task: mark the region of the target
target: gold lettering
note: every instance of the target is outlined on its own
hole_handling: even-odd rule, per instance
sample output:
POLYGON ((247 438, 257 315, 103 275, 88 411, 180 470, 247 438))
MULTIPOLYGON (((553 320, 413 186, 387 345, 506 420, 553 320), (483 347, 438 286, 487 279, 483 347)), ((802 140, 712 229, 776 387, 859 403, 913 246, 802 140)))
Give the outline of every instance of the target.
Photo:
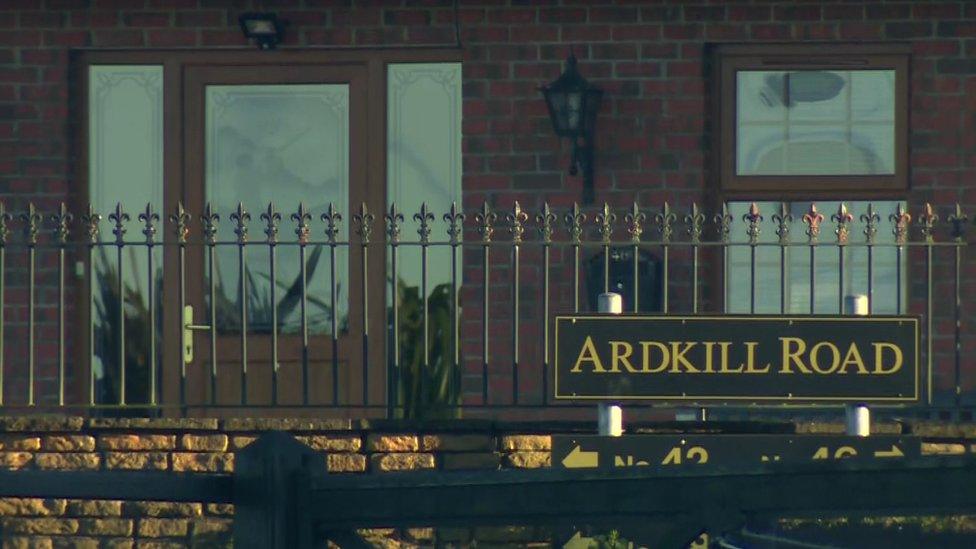
POLYGON ((662 343, 657 341, 641 341, 642 353, 643 357, 642 370, 645 373, 658 373, 662 372, 668 368, 670 361, 670 355, 668 347, 662 343), (650 349, 652 346, 658 348, 662 354, 661 362, 657 367, 652 369, 650 366, 650 349))
POLYGON ((895 344, 888 342, 872 342, 875 349, 875 363, 874 374, 879 375, 889 375, 899 371, 903 363, 903 354, 900 348, 895 344), (889 369, 885 369, 883 362, 884 354, 883 349, 889 349, 894 352, 894 356, 895 360, 893 365, 889 369))
POLYGON ((748 342, 745 342, 747 354, 747 361, 745 364, 745 373, 767 373, 770 368, 770 364, 768 363, 761 369, 757 369, 755 365, 755 349, 759 342, 751 341, 748 342))
POLYGON ((855 342, 852 342, 843 361, 838 373, 845 374, 847 373, 847 367, 852 364, 856 366, 858 374, 867 374, 869 373, 865 365, 855 342))
POLYGON ((794 337, 779 337, 782 344, 782 362, 780 374, 793 374, 790 368, 791 363, 795 365, 799 373, 809 374, 810 370, 803 363, 802 355, 806 348, 806 344, 802 339, 794 337), (791 350, 795 343, 796 348, 791 350))
POLYGON ((840 365, 840 352, 836 345, 828 341, 823 341, 816 344, 811 348, 809 357, 811 366, 815 372, 825 375, 833 373, 840 365), (832 356, 831 365, 829 369, 822 369, 820 364, 819 351, 824 347, 828 348, 832 356))
POLYGON ((580 373, 583 362, 591 362, 593 365, 593 373, 606 373, 591 337, 587 336, 576 361, 574 366, 570 371, 574 373, 580 373))
POLYGON ((621 363, 628 372, 637 373, 638 371, 630 361, 629 358, 633 352, 633 348, 630 343, 623 341, 610 341, 611 351, 611 365, 610 372, 620 372, 619 366, 621 363), (624 351, 621 353, 621 348, 624 351))
POLYGON ((705 364, 704 373, 713 373, 713 358, 712 353, 716 342, 712 341, 703 342, 705 349, 705 364))
POLYGON ((731 346, 731 342, 720 342, 722 357, 719 373, 738 373, 742 371, 744 365, 740 364, 737 369, 729 369, 729 347, 731 346))
POLYGON ((671 349, 671 373, 679 373, 679 362, 683 363, 688 373, 701 373, 684 355, 693 347, 698 343, 694 342, 683 342, 685 345, 683 349, 679 350, 681 346, 682 342, 678 341, 669 342, 671 349))

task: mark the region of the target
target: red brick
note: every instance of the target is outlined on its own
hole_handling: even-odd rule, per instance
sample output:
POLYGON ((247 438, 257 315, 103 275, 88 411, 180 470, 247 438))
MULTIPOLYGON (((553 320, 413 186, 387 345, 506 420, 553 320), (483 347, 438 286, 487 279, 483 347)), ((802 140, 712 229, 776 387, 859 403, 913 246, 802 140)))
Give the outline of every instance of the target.
POLYGON ((639 13, 636 8, 622 7, 591 7, 589 11, 588 21, 591 23, 634 23, 639 21, 639 13))
POLYGON ((799 23, 794 26, 793 34, 797 38, 803 40, 829 40, 836 39, 838 32, 837 24, 831 23, 807 23, 805 24, 799 23))
POLYGON ((545 23, 559 23, 582 24, 587 22, 587 10, 574 8, 558 8, 550 9, 546 8, 539 11, 539 21, 545 23))
POLYGON ((822 7, 822 15, 824 20, 831 20, 835 19, 846 20, 860 20, 864 18, 865 14, 865 10, 863 5, 826 5, 822 7))
POLYGON ((309 45, 348 45, 352 43, 352 32, 348 29, 317 29, 305 31, 305 42, 309 45))
POLYGON ((361 8, 355 8, 351 9, 334 9, 331 13, 332 25, 338 27, 351 26, 379 25, 381 21, 380 17, 381 13, 379 9, 361 8))
POLYGON ((820 6, 812 5, 790 5, 786 6, 776 6, 773 11, 773 18, 778 21, 815 21, 821 19, 821 10, 820 6))
POLYGON ((759 24, 751 26, 751 34, 752 38, 762 40, 783 40, 791 38, 790 26, 782 24, 759 24))
POLYGON ((423 10, 386 10, 384 13, 384 23, 387 25, 426 25, 430 24, 431 20, 430 12, 423 10))
POLYGON ((124 14, 123 21, 126 26, 133 27, 165 27, 170 25, 172 20, 171 14, 167 13, 142 12, 124 14))
POLYGON ((880 39, 882 35, 883 27, 880 23, 842 23, 840 26, 840 38, 846 40, 876 39, 880 39))
POLYGON ((167 29, 165 30, 154 30, 148 31, 148 42, 151 47, 185 47, 194 46, 198 44, 197 30, 167 29))
POLYGON ((209 27, 224 26, 228 23, 225 16, 221 11, 213 10, 197 10, 192 11, 181 11, 177 12, 175 22, 177 26, 196 27, 209 27))
POLYGON ((202 30, 200 44, 203 45, 230 45, 241 46, 247 44, 247 40, 239 30, 202 30))
POLYGON ((958 41, 948 40, 932 40, 928 41, 912 41, 912 50, 915 55, 924 56, 954 56, 959 54, 960 49, 958 41))
POLYGON ((686 21, 722 21, 726 19, 726 7, 720 6, 685 6, 684 11, 684 17, 686 21))
POLYGON ((658 24, 645 24, 641 25, 630 25, 613 27, 612 32, 613 39, 616 41, 628 41, 632 40, 643 41, 651 41, 660 39, 662 31, 662 26, 658 24))
POLYGON ((537 14, 535 9, 512 8, 510 9, 489 9, 487 13, 487 19, 489 23, 519 24, 528 23, 535 23, 537 14))
POLYGON ((909 4, 886 4, 870 5, 866 6, 866 18, 872 20, 887 20, 908 19, 911 15, 911 8, 909 4))
POLYGON ((18 21, 19 28, 48 28, 63 27, 65 18, 62 13, 51 11, 43 11, 41 12, 23 12, 19 14, 18 21))
POLYGON ((531 25, 519 25, 511 27, 510 38, 512 42, 554 42, 559 40, 559 27, 554 25, 537 26, 531 25))
POLYGON ((586 42, 605 41, 611 39, 611 27, 603 25, 590 25, 578 26, 575 25, 571 26, 561 26, 561 40, 571 42, 586 42))
POLYGON ((72 12, 70 16, 70 23, 72 27, 87 28, 97 28, 118 26, 120 21, 118 12, 110 11, 83 11, 81 12, 72 12))
POLYGON ((683 40, 699 38, 702 33, 702 25, 665 25, 663 29, 663 35, 665 39, 672 40, 683 40))
POLYGON ((736 5, 728 7, 728 21, 770 21, 772 12, 771 7, 765 6, 739 6, 736 5))
POLYGON ((960 13, 960 5, 957 3, 940 3, 933 0, 926 2, 912 5, 912 13, 913 17, 918 18, 951 19, 959 17, 960 13))

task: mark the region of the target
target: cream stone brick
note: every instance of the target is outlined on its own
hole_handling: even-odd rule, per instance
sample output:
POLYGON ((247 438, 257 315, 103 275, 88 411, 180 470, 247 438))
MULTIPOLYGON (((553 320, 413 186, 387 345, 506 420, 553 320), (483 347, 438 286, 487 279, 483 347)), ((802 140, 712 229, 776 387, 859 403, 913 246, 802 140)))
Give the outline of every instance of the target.
POLYGON ((923 442, 921 445, 921 453, 924 455, 957 455, 966 453, 965 445, 956 443, 937 443, 923 442))
POLYGON ((98 469, 100 465, 100 455, 96 453, 37 453, 34 457, 34 463, 39 469, 62 470, 91 470, 98 469))
POLYGON ((190 451, 217 452, 223 452, 227 450, 228 446, 228 437, 224 434, 196 435, 192 434, 186 434, 181 437, 181 448, 190 451))
POLYGON ((310 436, 300 436, 296 438, 314 450, 330 452, 358 452, 362 447, 362 439, 357 436, 335 436, 314 435, 310 436))
POLYGON ((385 454, 374 454, 370 456, 371 466, 374 471, 399 471, 425 469, 431 469, 435 468, 435 459, 433 454, 425 453, 389 453, 385 454))
POLYGON ((500 445, 500 449, 504 451, 514 451, 527 450, 532 451, 551 450, 551 435, 508 435, 501 438, 500 445))
POLYGON ((112 536, 130 536, 133 531, 133 520, 129 519, 115 518, 83 518, 79 520, 79 533, 87 535, 112 536))
POLYGON ((86 435, 55 435, 51 436, 44 436, 41 440, 41 449, 48 452, 92 452, 95 448, 95 441, 94 437, 86 435))
POLYGON ((22 469, 28 466, 33 461, 33 454, 26 452, 0 452, 0 469, 22 469))
POLYGON ((42 534, 73 534, 77 532, 79 527, 77 519, 37 517, 39 518, 5 518, 1 520, 3 534, 21 534, 25 535, 42 534))
POLYGON ((411 434, 370 434, 367 439, 367 448, 372 452, 417 452, 419 449, 419 440, 417 435, 411 434))
POLYGON ((53 548, 56 549, 99 549, 100 541, 98 538, 86 537, 80 537, 73 536, 69 537, 58 537, 52 538, 53 548))
POLYGON ((187 545, 183 542, 164 540, 138 540, 136 545, 137 549, 186 549, 187 545))
POLYGON ((203 507, 200 503, 147 502, 146 502, 125 502, 123 505, 123 515, 127 517, 198 517, 202 515, 203 507))
POLYGON ((145 518, 138 521, 137 532, 139 536, 148 537, 182 537, 187 535, 188 531, 189 523, 188 519, 176 518, 145 518))
POLYGON ((233 504, 206 504, 206 510, 207 514, 212 515, 220 515, 229 516, 234 514, 234 508, 233 504))
POLYGON ((232 436, 230 442, 231 446, 234 450, 238 450, 242 449, 252 443, 256 440, 256 436, 232 436))
POLYGON ((184 453, 174 452, 171 457, 173 470, 183 472, 233 472, 234 457, 233 453, 184 453))
POLYGON ((167 452, 105 452, 105 464, 107 469, 148 470, 165 470, 169 469, 168 456, 167 452))
POLYGON ((365 456, 361 454, 351 454, 343 453, 341 454, 329 454, 326 459, 327 465, 328 472, 365 472, 367 461, 365 456))
POLYGON ((0 516, 59 516, 64 514, 67 504, 66 500, 60 499, 20 498, 4 498, 0 500, 0 516))
POLYGON ((122 501, 98 500, 68 500, 65 514, 69 516, 117 517, 121 515, 122 505, 122 501))
POLYGON ((9 537, 4 537, 2 541, 2 549, 52 549, 53 547, 51 538, 46 537, 24 536, 13 536, 9 537))
POLYGON ((175 449, 176 445, 176 436, 163 434, 103 434, 98 437, 97 445, 99 449, 113 451, 137 451, 170 450, 175 449))
POLYGON ((134 540, 130 539, 103 539, 102 542, 102 549, 132 549, 135 544, 134 540))
POLYGON ((520 451, 505 455, 505 462, 507 466, 515 468, 539 468, 551 466, 551 453, 539 451, 520 451))
POLYGON ((0 451, 39 451, 41 445, 40 438, 35 436, 7 435, 0 435, 0 451))

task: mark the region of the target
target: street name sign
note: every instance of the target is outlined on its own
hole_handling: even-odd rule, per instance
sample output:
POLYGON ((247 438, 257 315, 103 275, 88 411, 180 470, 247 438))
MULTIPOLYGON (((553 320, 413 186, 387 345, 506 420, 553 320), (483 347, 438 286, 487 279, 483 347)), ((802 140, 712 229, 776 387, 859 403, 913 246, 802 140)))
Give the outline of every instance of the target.
POLYGON ((555 317, 555 398, 577 400, 655 400, 672 402, 791 403, 917 403, 920 395, 919 323, 915 316, 750 316, 738 315, 707 316, 572 315, 555 317))
POLYGON ((737 467, 761 465, 768 463, 811 464, 845 460, 867 461, 874 460, 894 461, 921 456, 921 439, 913 437, 883 436, 860 437, 817 435, 734 435, 708 434, 704 435, 632 435, 620 437, 555 435, 552 442, 552 462, 554 467, 572 469, 609 469, 644 466, 662 469, 714 467, 737 467))

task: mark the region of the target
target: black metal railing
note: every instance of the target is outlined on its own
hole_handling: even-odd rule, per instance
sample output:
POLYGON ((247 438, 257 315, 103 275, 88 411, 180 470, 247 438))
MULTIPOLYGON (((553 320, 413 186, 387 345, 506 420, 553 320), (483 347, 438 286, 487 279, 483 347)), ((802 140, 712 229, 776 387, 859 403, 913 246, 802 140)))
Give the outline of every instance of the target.
POLYGON ((424 204, 408 219, 394 204, 379 216, 362 203, 350 218, 352 232, 343 227, 344 215, 331 203, 317 216, 303 204, 287 215, 268 204, 260 215, 264 238, 251 238, 251 215, 242 203, 226 216, 231 226, 221 226, 221 213, 207 203, 196 220, 180 203, 165 217, 149 203, 134 219, 121 203, 104 217, 90 206, 77 217, 62 203, 46 216, 32 203, 14 213, 0 205, 0 406, 11 409, 76 407, 96 409, 162 410, 217 407, 362 409, 390 415, 424 416, 487 408, 568 409, 573 405, 550 399, 553 314, 595 309, 595 294, 611 290, 624 294, 627 312, 845 313, 845 297, 863 292, 871 313, 918 314, 923 321, 926 404, 956 407, 969 403, 963 351, 974 335, 964 320, 962 304, 966 216, 957 204, 943 219, 926 203, 914 217, 900 204, 884 214, 869 204, 858 217, 842 202, 829 218, 810 203, 796 216, 795 207, 783 202, 767 221, 759 204, 727 204, 710 216, 695 203, 681 216, 666 203, 652 211, 638 205, 585 211, 575 204, 560 211, 543 202, 530 212, 517 202, 501 211, 486 202, 469 214, 455 204, 439 216, 424 204), (231 263, 238 287, 228 298, 223 263, 231 263), (187 305, 203 303, 207 322, 196 324, 187 305), (192 353, 196 339, 207 344, 206 362, 192 353), (286 215, 294 238, 278 235, 286 215), (281 279, 285 271, 298 271, 291 285, 281 279), (238 396, 227 396, 225 385, 235 388, 238 396), (386 334, 376 338, 377 321, 386 334))

